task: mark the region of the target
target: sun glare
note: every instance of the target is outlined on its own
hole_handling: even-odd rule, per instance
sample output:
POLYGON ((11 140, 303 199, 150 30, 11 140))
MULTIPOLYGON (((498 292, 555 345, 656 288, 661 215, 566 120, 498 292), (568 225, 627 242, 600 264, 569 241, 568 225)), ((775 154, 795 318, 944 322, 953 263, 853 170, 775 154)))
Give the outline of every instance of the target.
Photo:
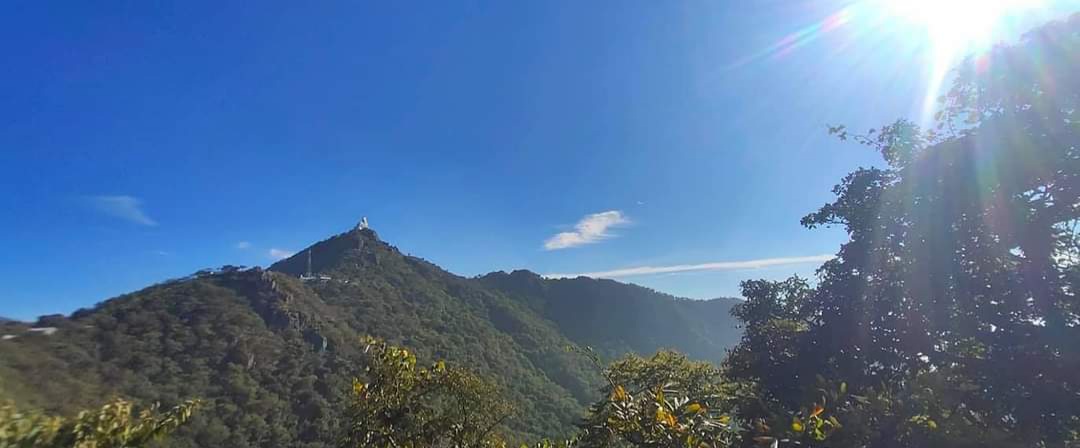
POLYGON ((911 27, 912 32, 920 34, 911 37, 923 40, 932 61, 930 69, 930 84, 924 100, 922 113, 924 123, 931 116, 938 96, 949 71, 964 57, 992 45, 999 37, 1000 28, 1013 15, 1042 6, 1040 0, 881 0, 882 11, 894 20, 905 23, 911 27))
POLYGON ((925 28, 928 37, 934 46, 947 48, 956 51, 987 44, 992 39, 994 30, 1002 20, 1012 13, 1038 6, 1038 0, 885 0, 884 5, 888 12, 900 19, 925 28))

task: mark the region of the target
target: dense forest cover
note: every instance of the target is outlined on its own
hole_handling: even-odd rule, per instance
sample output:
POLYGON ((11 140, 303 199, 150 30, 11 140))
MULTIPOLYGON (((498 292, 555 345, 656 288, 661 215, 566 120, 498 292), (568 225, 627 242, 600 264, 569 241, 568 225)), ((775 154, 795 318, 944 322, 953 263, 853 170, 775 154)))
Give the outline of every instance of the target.
MULTIPOLYGON (((59 329, 53 334, 30 333, 24 323, 1 324, 19 337, 0 342, 0 391, 17 405, 67 415, 119 395, 144 403, 182 404, 188 397, 204 400, 188 422, 186 406, 160 417, 149 411, 140 422, 125 406, 121 412, 84 413, 77 421, 101 415, 127 416, 118 433, 158 435, 178 427, 163 443, 173 446, 503 446, 524 442, 541 446, 620 447, 808 446, 835 447, 1075 446, 1080 443, 1080 233, 1080 15, 1034 30, 1016 45, 999 47, 961 65, 930 127, 903 120, 863 134, 832 126, 831 133, 879 151, 886 165, 852 171, 835 189, 836 199, 802 219, 805 227, 842 226, 850 236, 835 258, 819 268, 817 280, 744 281, 742 302, 691 303, 632 286, 589 279, 547 280, 523 271, 462 279, 419 259, 402 256, 367 229, 349 232, 312 246, 311 272, 326 277, 309 281, 306 252, 264 270, 227 269, 160 285, 66 317, 46 317, 34 325, 59 329), (743 327, 740 342, 721 360, 730 324, 717 314, 726 306, 743 327), (689 358, 664 347, 682 350, 712 363, 689 358)), ((24 443, 35 427, 68 428, 64 419, 1 411, 0 445, 24 443)), ((107 433, 86 446, 136 446, 107 433)), ((70 428, 48 434, 76 434, 70 428)))

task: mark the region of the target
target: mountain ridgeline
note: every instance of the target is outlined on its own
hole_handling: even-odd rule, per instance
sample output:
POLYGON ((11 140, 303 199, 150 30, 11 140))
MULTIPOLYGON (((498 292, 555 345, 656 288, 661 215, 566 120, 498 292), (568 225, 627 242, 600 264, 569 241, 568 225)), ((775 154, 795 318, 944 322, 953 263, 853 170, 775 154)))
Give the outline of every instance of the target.
POLYGON ((590 278, 548 279, 527 271, 498 272, 475 278, 459 277, 419 258, 403 255, 369 229, 356 229, 324 240, 263 270, 228 267, 158 284, 65 316, 47 316, 34 323, 2 322, 0 331, 0 398, 57 413, 70 413, 119 395, 145 403, 174 404, 188 397, 202 397, 210 404, 166 443, 171 446, 331 446, 340 431, 351 379, 363 375, 362 335, 372 335, 413 350, 423 360, 445 359, 497 379, 519 411, 507 424, 508 433, 521 439, 568 434, 595 396, 600 377, 587 358, 566 349, 572 345, 590 346, 607 359, 629 352, 651 353, 660 348, 674 348, 700 359, 718 362, 741 336, 728 312, 737 301, 726 299, 699 301, 677 298, 638 286, 590 278))

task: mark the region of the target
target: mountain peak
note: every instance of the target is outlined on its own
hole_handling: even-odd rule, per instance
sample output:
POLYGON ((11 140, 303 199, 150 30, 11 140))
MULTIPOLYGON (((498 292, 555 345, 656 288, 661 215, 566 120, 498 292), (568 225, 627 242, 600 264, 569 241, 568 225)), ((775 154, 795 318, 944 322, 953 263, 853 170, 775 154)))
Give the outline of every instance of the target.
POLYGON ((381 240, 376 232, 367 225, 366 218, 353 229, 316 243, 287 258, 274 263, 267 269, 296 276, 313 275, 344 267, 360 267, 368 265, 378 265, 380 257, 400 255, 397 249, 381 240))

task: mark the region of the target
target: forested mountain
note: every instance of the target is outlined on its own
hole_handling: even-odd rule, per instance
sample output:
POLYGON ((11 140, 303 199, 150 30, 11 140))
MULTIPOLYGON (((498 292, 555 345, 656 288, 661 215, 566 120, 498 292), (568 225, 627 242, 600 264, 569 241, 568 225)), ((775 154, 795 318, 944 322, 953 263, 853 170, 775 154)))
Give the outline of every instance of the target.
POLYGON ((481 277, 481 282, 504 292, 513 297, 524 299, 531 309, 557 324, 562 332, 577 343, 591 346, 608 357, 615 357, 628 352, 651 353, 664 348, 677 348, 693 357, 718 363, 722 361, 733 341, 738 341, 740 333, 730 315, 731 308, 739 302, 733 299, 693 300, 677 298, 635 285, 621 283, 611 280, 582 277, 570 279, 545 279, 534 273, 519 270, 511 273, 497 272, 481 277))
POLYGON ((422 259, 403 255, 369 229, 356 229, 322 241, 264 270, 230 267, 205 271, 116 298, 69 316, 47 316, 34 323, 0 322, 0 333, 12 336, 0 342, 0 396, 28 406, 66 414, 116 395, 147 403, 174 404, 191 397, 204 398, 210 404, 168 442, 173 446, 329 446, 339 432, 351 379, 364 371, 361 335, 374 335, 414 351, 420 359, 445 359, 498 379, 520 416, 507 422, 508 434, 521 439, 568 434, 594 396, 601 378, 586 358, 565 349, 572 344, 594 345, 605 358, 631 351, 649 354, 662 346, 683 350, 696 357, 717 361, 739 337, 728 314, 734 300, 694 301, 679 299, 637 286, 585 278, 550 280, 529 272, 495 273, 472 279, 453 275, 422 259))

